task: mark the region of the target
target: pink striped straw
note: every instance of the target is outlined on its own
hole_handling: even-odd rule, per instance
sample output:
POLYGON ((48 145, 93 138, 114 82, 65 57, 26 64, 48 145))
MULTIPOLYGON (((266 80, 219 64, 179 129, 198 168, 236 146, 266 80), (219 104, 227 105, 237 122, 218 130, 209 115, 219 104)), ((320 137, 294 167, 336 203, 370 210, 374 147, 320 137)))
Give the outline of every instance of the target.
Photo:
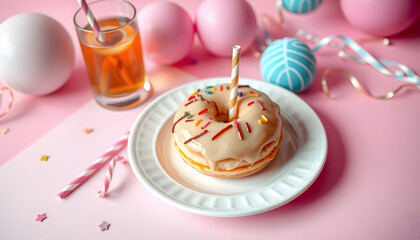
POLYGON ((115 169, 116 163, 121 161, 122 163, 126 163, 126 162, 125 158, 121 156, 117 156, 112 159, 109 164, 103 186, 101 191, 97 192, 100 197, 105 197, 106 193, 107 194, 110 184, 111 183, 114 169, 115 169))
POLYGON ((103 33, 101 32, 100 27, 96 19, 88 6, 88 5, 85 0, 77 0, 82 10, 85 14, 87 18, 89 24, 92 28, 97 38, 100 42, 104 42, 106 39, 103 33))
POLYGON ((130 132, 128 132, 123 136, 110 148, 99 158, 95 161, 83 172, 75 179, 72 181, 64 188, 57 195, 62 199, 67 197, 81 185, 93 176, 96 172, 98 170, 111 158, 117 154, 122 148, 126 146, 128 141, 128 137, 130 132))

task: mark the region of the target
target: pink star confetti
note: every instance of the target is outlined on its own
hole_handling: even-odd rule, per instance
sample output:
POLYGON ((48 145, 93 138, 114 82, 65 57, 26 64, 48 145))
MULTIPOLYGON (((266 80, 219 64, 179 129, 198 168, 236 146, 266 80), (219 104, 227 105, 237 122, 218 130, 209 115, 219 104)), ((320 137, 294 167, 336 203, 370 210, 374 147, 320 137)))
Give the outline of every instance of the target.
POLYGON ((9 132, 9 129, 7 128, 3 128, 1 129, 0 130, 0 134, 5 135, 9 132))
POLYGON ((104 221, 99 225, 97 226, 99 227, 101 231, 109 230, 110 224, 105 221, 104 221))
POLYGON ((47 217, 46 218, 45 213, 41 213, 43 214, 37 214, 37 216, 36 221, 43 222, 47 217))

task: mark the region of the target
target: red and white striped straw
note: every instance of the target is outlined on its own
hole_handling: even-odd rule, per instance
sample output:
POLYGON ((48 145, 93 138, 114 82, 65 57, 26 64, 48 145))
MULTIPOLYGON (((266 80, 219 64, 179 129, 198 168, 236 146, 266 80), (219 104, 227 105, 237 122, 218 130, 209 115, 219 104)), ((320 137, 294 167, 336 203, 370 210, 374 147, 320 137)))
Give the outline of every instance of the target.
POLYGON ((58 195, 61 199, 65 198, 68 196, 91 177, 95 174, 97 170, 101 168, 107 161, 118 153, 121 149, 127 145, 129 134, 131 132, 128 132, 123 136, 99 158, 95 161, 84 171, 75 179, 69 183, 66 187, 59 192, 58 195))
POLYGON ((82 10, 85 14, 87 18, 89 24, 92 28, 99 42, 103 42, 106 40, 105 35, 101 32, 100 27, 96 19, 90 9, 86 1, 84 0, 77 0, 82 10))
POLYGON ((238 89, 239 69, 239 64, 241 48, 238 44, 233 46, 232 57, 232 64, 231 81, 230 92, 229 113, 229 121, 233 121, 236 117, 237 107, 237 97, 238 89))
POLYGON ((101 190, 101 191, 97 192, 100 197, 105 197, 106 193, 107 194, 110 184, 112 180, 113 172, 115 168, 117 162, 121 162, 124 163, 126 162, 125 158, 121 156, 117 156, 112 159, 109 164, 103 186, 101 190))

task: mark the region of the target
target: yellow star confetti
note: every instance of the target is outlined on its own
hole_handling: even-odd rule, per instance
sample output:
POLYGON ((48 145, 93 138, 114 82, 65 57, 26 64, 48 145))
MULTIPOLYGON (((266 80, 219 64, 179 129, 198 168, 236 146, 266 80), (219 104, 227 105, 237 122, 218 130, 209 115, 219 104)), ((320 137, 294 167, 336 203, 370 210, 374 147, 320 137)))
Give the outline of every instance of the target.
POLYGON ((86 134, 88 134, 92 132, 94 130, 91 128, 87 128, 83 130, 86 134))
POLYGON ((44 155, 42 155, 40 159, 40 161, 47 161, 49 157, 50 156, 44 155))
POLYGON ((9 129, 7 128, 2 128, 4 129, 0 129, 0 133, 3 135, 6 135, 9 131, 9 129))

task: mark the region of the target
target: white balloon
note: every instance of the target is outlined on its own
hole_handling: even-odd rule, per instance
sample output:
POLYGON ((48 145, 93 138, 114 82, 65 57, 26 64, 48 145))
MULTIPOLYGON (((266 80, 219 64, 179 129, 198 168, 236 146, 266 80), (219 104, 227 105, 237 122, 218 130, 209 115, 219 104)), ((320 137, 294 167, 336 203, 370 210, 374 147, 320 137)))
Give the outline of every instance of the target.
POLYGON ((41 95, 48 94, 55 91, 65 84, 71 74, 74 64, 74 49, 72 41, 68 33, 61 24, 52 18, 42 14, 36 13, 23 13, 11 17, 4 21, 0 26, 0 81, 17 91, 34 95, 41 95))

